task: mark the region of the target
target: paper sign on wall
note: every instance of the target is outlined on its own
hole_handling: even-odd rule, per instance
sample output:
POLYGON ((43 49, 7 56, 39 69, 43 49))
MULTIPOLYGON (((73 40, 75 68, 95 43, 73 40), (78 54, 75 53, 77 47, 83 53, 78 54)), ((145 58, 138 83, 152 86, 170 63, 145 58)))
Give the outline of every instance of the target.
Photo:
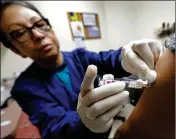
POLYGON ((81 47, 85 48, 84 38, 74 38, 74 44, 76 48, 80 48, 81 47))
POLYGON ((83 16, 83 22, 85 26, 95 26, 96 24, 96 18, 95 14, 90 14, 84 13, 83 16))
POLYGON ((89 37, 99 37, 100 35, 100 34, 99 30, 97 26, 92 26, 94 27, 88 27, 88 33, 89 37))
POLYGON ((75 13, 70 13, 71 20, 73 21, 77 21, 78 19, 77 14, 75 13))
POLYGON ((84 30, 82 22, 78 21, 73 21, 71 22, 71 26, 72 32, 74 37, 83 37, 84 38, 85 37, 84 30))

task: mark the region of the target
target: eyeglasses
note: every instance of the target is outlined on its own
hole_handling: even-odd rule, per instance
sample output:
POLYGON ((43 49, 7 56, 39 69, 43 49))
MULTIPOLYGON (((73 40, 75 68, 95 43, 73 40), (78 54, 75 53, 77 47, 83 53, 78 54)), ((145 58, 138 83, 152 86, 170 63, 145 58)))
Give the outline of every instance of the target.
POLYGON ((50 23, 49 23, 48 19, 40 19, 40 20, 35 23, 34 23, 32 27, 27 27, 16 30, 13 31, 8 34, 8 36, 11 40, 11 38, 21 43, 23 43, 33 38, 32 28, 33 30, 34 28, 41 33, 45 33, 49 31, 50 31, 51 27, 50 23))

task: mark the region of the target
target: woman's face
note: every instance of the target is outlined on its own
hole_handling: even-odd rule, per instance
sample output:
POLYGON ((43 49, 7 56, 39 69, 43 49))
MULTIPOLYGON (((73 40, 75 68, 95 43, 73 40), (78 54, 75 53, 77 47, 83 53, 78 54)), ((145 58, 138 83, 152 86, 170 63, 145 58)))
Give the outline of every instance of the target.
POLYGON ((22 6, 18 5, 12 5, 10 6, 4 10, 1 23, 1 27, 4 33, 8 34, 8 35, 13 46, 17 49, 17 53, 22 56, 25 57, 29 57, 33 59, 35 61, 47 60, 51 58, 52 57, 56 57, 59 53, 59 43, 52 29, 47 23, 47 22, 40 17, 39 14, 32 10, 22 6), (33 26, 35 28, 28 30, 30 29, 26 29, 33 26))

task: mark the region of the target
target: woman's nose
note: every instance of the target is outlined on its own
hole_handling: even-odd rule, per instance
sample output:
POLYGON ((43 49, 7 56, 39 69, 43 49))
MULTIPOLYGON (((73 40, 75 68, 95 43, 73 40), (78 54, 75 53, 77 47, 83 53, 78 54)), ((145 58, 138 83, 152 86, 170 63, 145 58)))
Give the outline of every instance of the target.
POLYGON ((32 29, 32 33, 33 33, 34 40, 37 39, 41 39, 45 37, 45 35, 39 31, 35 29, 32 29))

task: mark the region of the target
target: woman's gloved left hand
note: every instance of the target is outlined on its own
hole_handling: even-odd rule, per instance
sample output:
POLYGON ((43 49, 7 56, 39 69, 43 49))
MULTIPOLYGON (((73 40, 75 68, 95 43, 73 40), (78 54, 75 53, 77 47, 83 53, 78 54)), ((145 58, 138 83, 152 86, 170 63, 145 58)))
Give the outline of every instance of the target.
POLYGON ((158 41, 154 40, 144 39, 145 40, 132 41, 123 47, 121 52, 122 58, 122 62, 121 60, 122 66, 127 72, 128 72, 134 75, 136 75, 143 80, 147 80, 151 83, 155 81, 157 76, 155 70, 154 72, 154 67, 160 56, 162 55, 163 51, 162 44, 158 41))
POLYGON ((81 86, 80 93, 78 99, 77 111, 80 118, 84 125, 93 132, 98 133, 104 133, 108 131, 111 127, 113 122, 113 118, 118 114, 123 106, 123 104, 129 96, 129 92, 128 91, 124 91, 124 89, 126 85, 124 82, 118 82, 118 81, 113 83, 104 85, 96 88, 94 88, 94 81, 97 75, 97 67, 93 65, 89 65, 88 67, 81 86))

